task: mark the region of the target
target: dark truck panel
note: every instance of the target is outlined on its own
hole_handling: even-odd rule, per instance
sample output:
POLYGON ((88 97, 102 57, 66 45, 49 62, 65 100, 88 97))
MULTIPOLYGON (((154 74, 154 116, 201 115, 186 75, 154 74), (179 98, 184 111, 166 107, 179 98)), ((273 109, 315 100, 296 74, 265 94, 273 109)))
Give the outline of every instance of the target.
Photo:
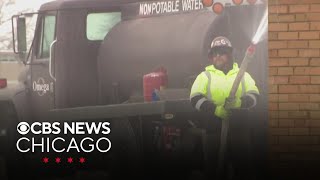
POLYGON ((196 111, 193 107, 192 108, 188 99, 184 100, 166 101, 149 102, 145 103, 136 103, 122 104, 103 106, 82 107, 61 109, 52 110, 50 113, 50 121, 75 121, 80 120, 93 121, 97 119, 107 119, 123 117, 141 116, 156 115, 160 115, 171 114, 175 115, 177 113, 196 113, 196 111))
POLYGON ((110 6, 115 6, 119 7, 119 5, 129 3, 138 2, 142 0, 56 0, 58 1, 54 1, 43 4, 39 10, 41 12, 49 11, 62 10, 81 9, 95 9, 99 8, 101 9, 110 8, 110 6))

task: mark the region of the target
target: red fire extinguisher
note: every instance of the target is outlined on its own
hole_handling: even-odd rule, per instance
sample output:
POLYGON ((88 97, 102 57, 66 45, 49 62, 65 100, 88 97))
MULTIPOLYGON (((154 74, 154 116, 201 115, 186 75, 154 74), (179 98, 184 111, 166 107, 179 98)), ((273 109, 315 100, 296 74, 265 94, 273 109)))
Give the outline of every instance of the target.
POLYGON ((161 90, 167 87, 168 80, 167 71, 164 67, 161 67, 152 72, 144 75, 143 78, 143 88, 144 100, 148 102, 152 101, 152 94, 153 94, 155 90, 161 90))

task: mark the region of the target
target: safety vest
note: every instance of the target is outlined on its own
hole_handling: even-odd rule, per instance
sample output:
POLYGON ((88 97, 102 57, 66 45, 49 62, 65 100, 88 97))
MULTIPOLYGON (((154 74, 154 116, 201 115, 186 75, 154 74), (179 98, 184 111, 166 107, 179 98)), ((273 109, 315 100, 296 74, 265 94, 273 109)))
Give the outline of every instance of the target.
MULTIPOLYGON (((226 74, 222 71, 217 69, 212 65, 206 67, 204 71, 198 75, 192 86, 191 90, 190 97, 191 98, 197 95, 202 94, 210 100, 217 106, 223 106, 227 97, 229 96, 233 83, 236 77, 239 70, 237 63, 234 63, 232 69, 226 74)), ((242 80, 236 92, 235 99, 234 108, 239 108, 241 105, 241 100, 240 98, 248 93, 259 94, 259 91, 255 84, 255 82, 247 71, 244 75, 242 80)), ((215 111, 215 115, 221 118, 225 117, 225 111, 215 111)))

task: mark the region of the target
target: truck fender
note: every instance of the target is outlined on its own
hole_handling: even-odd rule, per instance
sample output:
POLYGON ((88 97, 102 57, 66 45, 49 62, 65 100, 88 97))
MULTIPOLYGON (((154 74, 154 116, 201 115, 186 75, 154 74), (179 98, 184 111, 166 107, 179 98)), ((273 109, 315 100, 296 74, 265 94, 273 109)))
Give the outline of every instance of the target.
POLYGON ((31 104, 29 92, 29 89, 22 85, 19 85, 24 87, 20 87, 15 94, 12 99, 13 104, 18 117, 19 122, 30 122, 32 121, 31 110, 31 104))

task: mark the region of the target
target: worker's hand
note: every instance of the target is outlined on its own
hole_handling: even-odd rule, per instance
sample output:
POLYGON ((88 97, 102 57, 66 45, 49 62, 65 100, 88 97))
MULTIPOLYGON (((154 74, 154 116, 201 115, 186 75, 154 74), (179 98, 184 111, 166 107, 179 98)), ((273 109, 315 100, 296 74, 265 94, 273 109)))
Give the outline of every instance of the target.
POLYGON ((215 115, 222 119, 228 119, 231 115, 231 111, 224 108, 224 105, 219 105, 221 106, 217 106, 215 110, 215 115))
POLYGON ((255 107, 257 103, 257 99, 256 95, 250 94, 248 94, 242 97, 241 98, 241 108, 247 108, 249 109, 255 107))

